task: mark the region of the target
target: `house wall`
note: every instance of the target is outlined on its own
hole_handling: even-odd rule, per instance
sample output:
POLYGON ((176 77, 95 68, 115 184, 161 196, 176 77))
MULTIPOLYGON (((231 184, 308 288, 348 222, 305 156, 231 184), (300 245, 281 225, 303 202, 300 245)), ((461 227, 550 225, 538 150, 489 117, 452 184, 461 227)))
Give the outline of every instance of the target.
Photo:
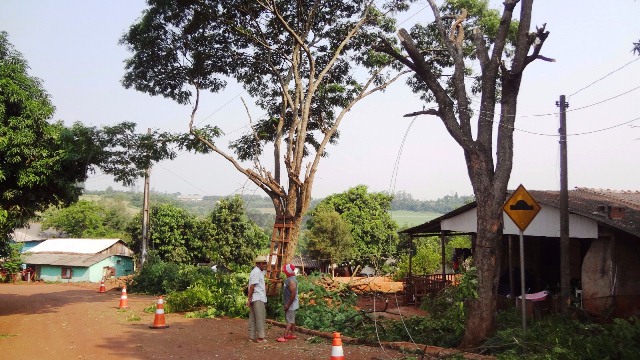
POLYGON ((640 314, 640 284, 637 280, 640 276, 640 239, 635 238, 618 233, 613 235, 605 236, 593 241, 585 257, 582 272, 583 306, 586 311, 593 315, 613 315, 619 317, 626 317, 640 314))
MULTIPOLYGON (((541 210, 531 222, 524 232, 524 236, 556 237, 560 237, 559 209, 551 207, 545 206, 541 210)), ((441 225, 441 229, 459 232, 477 232, 477 209, 474 208, 454 217, 442 220, 441 225)), ((569 214, 569 232, 571 238, 587 238, 594 239, 598 237, 598 226, 596 221, 574 214, 569 214)), ((519 235, 520 231, 506 214, 503 214, 503 221, 504 225, 503 234, 508 235, 519 235)))
POLYGON ((89 281, 89 275, 88 268, 84 267, 72 267, 53 265, 37 265, 36 268, 36 273, 38 274, 38 278, 45 281, 60 282, 76 282, 89 281), (71 268, 72 272, 72 277, 69 279, 62 279, 62 268, 71 268))
POLYGON ((107 249, 101 252, 102 253, 116 255, 123 255, 132 256, 134 255, 133 251, 128 248, 122 241, 119 241, 107 249))
POLYGON ((111 267, 115 268, 115 275, 116 277, 129 275, 133 273, 134 269, 133 259, 128 257, 120 256, 111 256, 89 267, 50 265, 40 265, 36 266, 36 271, 38 278, 45 281, 64 282, 99 282, 105 274, 106 267, 111 267), (72 277, 69 279, 62 279, 62 268, 72 268, 72 277))
POLYGON ((116 277, 129 275, 133 273, 134 268, 133 259, 128 257, 120 256, 112 256, 92 265, 89 269, 90 273, 88 281, 95 282, 100 282, 103 276, 109 276, 106 272, 106 267, 110 267, 115 268, 115 275, 116 277))
POLYGON ((21 253, 23 253, 28 250, 34 247, 42 242, 43 241, 28 241, 26 242, 22 242, 23 246, 21 249, 21 253))

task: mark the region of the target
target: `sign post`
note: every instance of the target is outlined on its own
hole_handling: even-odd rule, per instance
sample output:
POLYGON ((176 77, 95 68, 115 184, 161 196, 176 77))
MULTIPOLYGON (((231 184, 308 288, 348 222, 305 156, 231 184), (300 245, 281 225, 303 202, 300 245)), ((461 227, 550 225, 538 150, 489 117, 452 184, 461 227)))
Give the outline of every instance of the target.
POLYGON ((526 331, 526 303, 525 282, 524 259, 524 249, 523 232, 535 217, 541 209, 539 205, 521 184, 517 189, 505 203, 503 207, 504 211, 519 229, 520 265, 521 296, 522 300, 522 321, 523 331, 526 331))

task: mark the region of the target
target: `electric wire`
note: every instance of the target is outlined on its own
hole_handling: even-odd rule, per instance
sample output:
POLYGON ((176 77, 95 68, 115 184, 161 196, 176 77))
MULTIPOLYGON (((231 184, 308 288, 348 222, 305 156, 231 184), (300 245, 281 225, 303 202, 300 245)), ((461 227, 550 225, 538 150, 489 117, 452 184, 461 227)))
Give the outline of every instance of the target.
MULTIPOLYGON (((391 180, 388 193, 392 196, 395 192, 400 161, 404 146, 410 130, 418 116, 416 115, 412 120, 406 130, 402 140, 394 166, 392 174, 391 180)), ((402 324, 411 341, 418 350, 420 350, 420 348, 414 340, 412 335, 405 322, 399 304, 397 300, 397 295, 394 291, 394 295, 396 302, 396 304, 400 318, 402 324)), ((378 333, 377 324, 375 315, 376 303, 376 297, 374 291, 373 311, 374 309, 374 324, 376 327, 376 335, 379 336, 378 333)))
POLYGON ((597 83, 613 74, 631 64, 639 60, 640 60, 640 57, 638 57, 633 60, 614 70, 602 77, 581 88, 568 96, 570 98, 575 95, 597 83))

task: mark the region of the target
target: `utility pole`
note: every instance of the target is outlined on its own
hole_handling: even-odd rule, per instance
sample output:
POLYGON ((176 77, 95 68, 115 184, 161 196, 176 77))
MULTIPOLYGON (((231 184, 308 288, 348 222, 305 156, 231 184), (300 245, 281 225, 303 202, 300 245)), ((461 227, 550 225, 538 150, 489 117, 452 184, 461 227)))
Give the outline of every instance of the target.
POLYGON ((559 130, 560 140, 560 200, 560 268, 560 277, 561 307, 562 313, 566 314, 570 300, 570 272, 569 253, 570 249, 569 226, 568 193, 567 159, 566 116, 566 109, 569 105, 565 100, 565 95, 560 95, 559 101, 555 103, 560 109, 560 126, 559 130))
MULTIPOLYGON (((146 259, 147 253, 148 238, 149 218, 149 197, 150 169, 150 165, 145 171, 145 177, 143 195, 143 205, 142 228, 142 238, 141 261, 141 268, 144 264, 146 259)), ((148 134, 151 135, 151 128, 148 128, 148 134)))

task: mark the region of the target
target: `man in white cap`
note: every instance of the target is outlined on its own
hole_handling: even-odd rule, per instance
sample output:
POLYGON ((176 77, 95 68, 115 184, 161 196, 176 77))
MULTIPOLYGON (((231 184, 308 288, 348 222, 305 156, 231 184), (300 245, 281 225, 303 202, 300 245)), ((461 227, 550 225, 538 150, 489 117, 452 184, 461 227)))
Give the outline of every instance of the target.
POLYGON ((266 312, 265 305, 267 301, 265 281, 264 276, 264 272, 267 266, 267 257, 259 254, 254 261, 256 265, 250 273, 248 289, 248 298, 247 305, 250 309, 248 330, 249 332, 249 340, 256 342, 266 342, 265 335, 265 328, 266 312))

